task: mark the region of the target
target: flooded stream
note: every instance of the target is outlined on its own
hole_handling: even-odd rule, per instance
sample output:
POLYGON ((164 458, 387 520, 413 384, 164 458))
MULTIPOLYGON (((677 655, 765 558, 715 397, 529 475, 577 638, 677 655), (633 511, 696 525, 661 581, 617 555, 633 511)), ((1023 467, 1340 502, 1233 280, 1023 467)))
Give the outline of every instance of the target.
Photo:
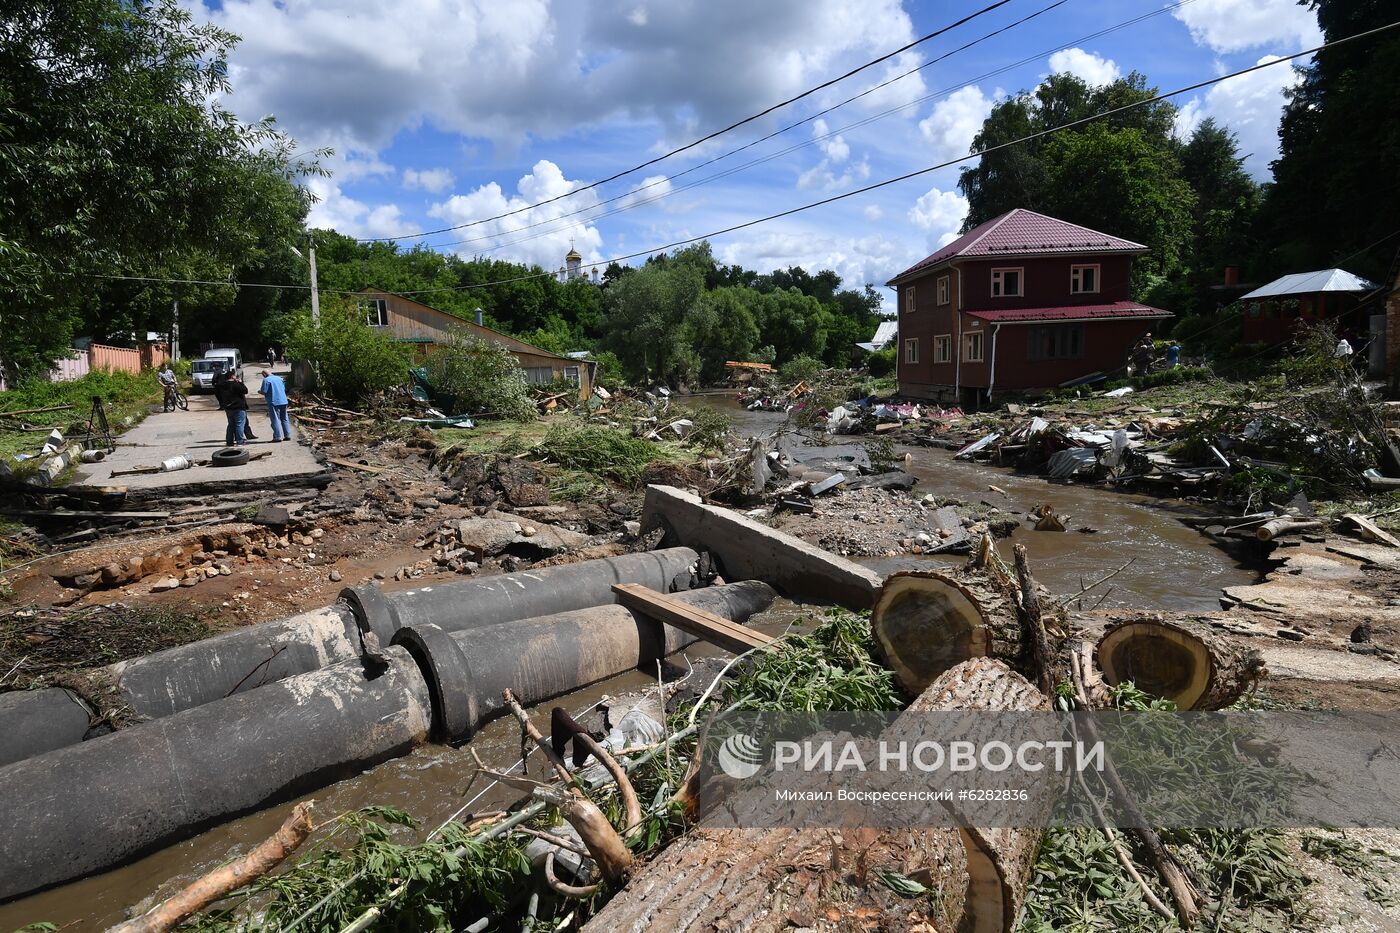
MULTIPOLYGON (((911 447, 910 471, 920 479, 916 491, 991 503, 1021 515, 1040 502, 1052 502, 1072 528, 1089 524, 1096 534, 1034 532, 1027 524, 1010 539, 1027 547, 1038 579, 1055 593, 1068 593, 1135 558, 1133 565, 1112 580, 1113 591, 1103 605, 1216 610, 1221 587, 1256 582, 1259 570, 1245 567, 1175 516, 1188 513, 1178 504, 1080 486, 1054 484, 1001 469, 953 460, 950 451, 911 447), (1009 499, 988 491, 990 484, 1005 490, 1009 499)), ((100 929, 121 919, 125 909, 159 891, 163 896, 271 834, 284 819, 294 800, 218 826, 118 869, 0 906, 0 932, 45 920, 72 929, 100 929)), ((431 828, 453 816, 481 787, 481 781, 464 797, 473 766, 469 750, 430 745, 314 793, 318 821, 367 804, 401 807, 431 828)), ((519 758, 519 732, 512 720, 495 720, 479 732, 472 745, 487 763, 504 768, 519 758)), ((542 705, 544 712, 556 704, 578 713, 604 697, 655 686, 655 678, 634 671, 542 705)), ((688 398, 686 403, 712 405, 732 412, 738 432, 750 435, 775 431, 786 419, 782 413, 744 411, 729 394, 688 398)), ((959 561, 959 557, 909 557, 862 560, 882 573, 959 561)), ((762 616, 761 628, 779 632, 801 614, 782 600, 762 616)), ((497 809, 517 795, 498 788, 471 804, 473 813, 497 809)), ((715 652, 698 643, 686 652, 692 658, 715 652)), ((1002 542, 1003 556, 1010 557, 1010 540, 1002 542)))

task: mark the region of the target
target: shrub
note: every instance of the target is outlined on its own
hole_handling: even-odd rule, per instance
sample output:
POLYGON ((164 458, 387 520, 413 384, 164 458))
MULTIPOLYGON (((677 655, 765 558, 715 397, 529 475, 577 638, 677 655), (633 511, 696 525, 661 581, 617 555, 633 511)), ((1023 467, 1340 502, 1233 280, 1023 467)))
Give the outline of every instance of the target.
POLYGON ((780 374, 784 380, 791 382, 808 381, 814 378, 823 368, 823 362, 811 356, 802 355, 793 358, 785 363, 780 368, 780 374))
POLYGON ((561 423, 552 427, 535 449, 535 454, 567 468, 579 470, 614 479, 629 485, 635 485, 648 465, 656 461, 669 459, 666 449, 652 442, 634 437, 617 429, 599 426, 561 423))
POLYGON ((536 416, 536 407, 523 371, 514 355, 500 343, 489 343, 465 331, 454 331, 434 350, 427 363, 428 379, 438 400, 455 413, 490 414, 514 421, 531 421, 536 416))
POLYGON ((691 432, 684 440, 685 445, 704 450, 718 450, 723 449, 724 442, 732 427, 732 419, 729 413, 716 407, 705 405, 673 406, 666 420, 677 417, 691 420, 693 424, 691 432))
POLYGON ((292 318, 286 343, 289 355, 295 358, 308 360, 317 366, 320 385, 330 395, 349 404, 359 403, 375 393, 408 381, 406 348, 389 335, 375 330, 366 325, 361 311, 355 304, 345 301, 328 303, 322 307, 319 326, 311 320, 309 313, 301 312, 292 318))
POLYGON ((873 377, 879 378, 894 373, 897 362, 897 352, 895 348, 891 347, 886 349, 871 352, 868 356, 866 361, 869 374, 873 377))

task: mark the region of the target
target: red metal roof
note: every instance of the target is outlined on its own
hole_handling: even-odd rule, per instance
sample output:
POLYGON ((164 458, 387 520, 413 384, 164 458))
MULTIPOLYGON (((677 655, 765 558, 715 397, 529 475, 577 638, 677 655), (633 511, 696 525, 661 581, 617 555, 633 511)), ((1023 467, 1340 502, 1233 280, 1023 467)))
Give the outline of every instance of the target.
POLYGON ((954 258, 1023 255, 1124 252, 1144 252, 1149 248, 1140 244, 1018 207, 980 225, 894 277, 891 283, 920 270, 941 264, 954 258))
POLYGON ((991 323, 1000 324, 1094 320, 1139 319, 1153 319, 1173 317, 1171 312, 1132 302, 1123 301, 1110 304, 1020 309, 975 310, 966 312, 969 316, 991 323))

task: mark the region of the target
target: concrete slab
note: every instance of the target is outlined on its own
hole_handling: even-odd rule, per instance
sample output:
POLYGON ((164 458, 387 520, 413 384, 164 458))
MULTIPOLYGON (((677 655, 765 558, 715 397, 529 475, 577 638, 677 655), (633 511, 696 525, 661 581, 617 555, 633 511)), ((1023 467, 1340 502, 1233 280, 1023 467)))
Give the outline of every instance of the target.
POLYGON ((316 459, 310 448, 299 441, 299 430, 293 420, 292 441, 274 443, 265 404, 257 393, 261 380, 258 366, 244 366, 244 377, 249 390, 249 418, 259 439, 248 443, 250 455, 265 451, 271 455, 239 466, 217 468, 196 466, 177 472, 112 476, 112 472, 159 465, 163 460, 183 454, 193 460, 208 459, 213 452, 225 446, 226 417, 212 395, 190 395, 189 411, 157 412, 118 438, 116 450, 99 463, 79 464, 73 486, 124 486, 131 490, 152 490, 215 482, 246 482, 253 487, 260 481, 321 474, 325 468, 316 459))
POLYGON ((652 485, 647 487, 642 523, 642 534, 659 527, 666 529, 663 545, 708 550, 718 557, 727 580, 757 579, 768 583, 793 599, 833 603, 854 609, 870 609, 883 578, 879 574, 783 532, 761 524, 734 510, 705 504, 696 496, 671 486, 652 485))

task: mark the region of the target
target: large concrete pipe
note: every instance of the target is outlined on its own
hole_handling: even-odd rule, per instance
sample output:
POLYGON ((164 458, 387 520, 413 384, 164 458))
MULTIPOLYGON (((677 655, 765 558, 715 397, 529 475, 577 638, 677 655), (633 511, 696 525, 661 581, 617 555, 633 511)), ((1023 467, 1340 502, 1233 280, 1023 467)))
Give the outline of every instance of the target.
MULTIPOLYGON (((386 594, 373 586, 347 588, 336 605, 249 627, 87 672, 92 694, 140 719, 155 719, 361 655, 360 627, 374 631, 384 646, 403 625, 431 623, 452 631, 611 603, 613 583, 634 582, 665 592, 699 557, 689 548, 672 548, 478 579, 462 580, 386 594)), ((82 704, 72 692, 56 688, 26 693, 0 706, 0 766, 83 740, 88 724, 73 714, 82 704)))
MULTIPOLYGON (((434 705, 436 738, 442 741, 467 739, 481 724, 503 711, 502 692, 508 687, 523 704, 534 704, 633 669, 654 670, 655 661, 697 640, 670 626, 661 625, 619 605, 605 605, 451 634, 432 624, 402 628, 395 642, 410 649, 426 674, 434 705)), ((677 600, 740 623, 767 608, 776 596, 769 586, 755 580, 675 594, 677 600)))
POLYGON ((431 700, 419 668, 407 650, 388 648, 388 663, 377 676, 367 677, 361 661, 345 662, 0 768, 0 901, 102 870, 263 804, 323 785, 378 762, 401 755, 426 739, 431 725, 431 700))
MULTIPOLYGON (((352 659, 0 768, 0 901, 108 868, 258 806, 324 785, 356 770, 407 752, 431 733, 461 738, 500 709, 502 689, 512 687, 524 702, 536 702, 654 661, 694 639, 613 605, 494 625, 452 635, 432 625, 405 630, 398 644, 382 650, 386 663, 375 672, 361 659, 352 659)), ((676 597, 696 606, 741 621, 770 604, 774 594, 764 583, 749 582, 694 591, 676 597)))

